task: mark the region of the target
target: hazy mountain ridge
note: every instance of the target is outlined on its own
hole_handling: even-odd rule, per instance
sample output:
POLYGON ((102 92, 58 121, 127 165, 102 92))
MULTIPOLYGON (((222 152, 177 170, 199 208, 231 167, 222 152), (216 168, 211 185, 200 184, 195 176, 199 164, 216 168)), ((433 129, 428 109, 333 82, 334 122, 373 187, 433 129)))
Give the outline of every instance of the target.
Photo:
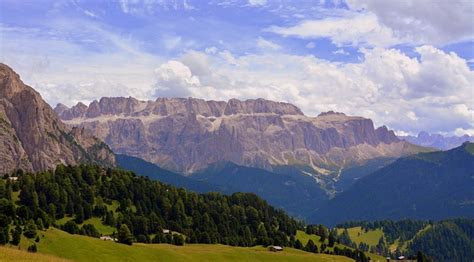
POLYGON ((394 162, 357 181, 353 186, 330 201, 321 209, 315 213, 313 220, 328 223, 336 223, 351 220, 370 220, 410 218, 415 219, 442 219, 454 217, 474 217, 474 144, 467 142, 460 147, 447 151, 416 154, 412 156, 401 158, 394 162))
POLYGON ((0 63, 0 145, 0 173, 7 173, 19 169, 34 171, 40 171, 52 168, 59 164, 99 163, 110 166, 114 164, 114 157, 108 146, 93 136, 86 130, 78 128, 71 129, 61 121, 53 110, 34 89, 24 84, 20 79, 19 75, 6 65, 0 63))
POLYGON ((445 136, 438 134, 430 134, 426 132, 421 132, 416 136, 398 136, 399 138, 416 145, 427 147, 431 147, 436 148, 442 150, 448 150, 459 146, 467 141, 474 142, 474 137, 468 135, 460 136, 445 136))
POLYGON ((287 165, 294 165, 311 167, 313 173, 323 175, 334 174, 343 166, 360 163, 373 158, 382 157, 397 157, 425 150, 412 145, 397 138, 394 133, 383 126, 375 129, 372 120, 333 112, 323 113, 316 117, 305 116, 296 106, 287 103, 275 102, 262 99, 218 101, 209 101, 191 98, 159 98, 155 101, 142 101, 131 98, 103 98, 87 106, 81 103, 69 108, 63 105, 58 105, 55 110, 68 125, 84 127, 103 140, 117 153, 138 157, 175 172, 192 173, 203 169, 212 164, 222 162, 233 162, 239 165, 262 168, 272 170, 274 166, 287 165))

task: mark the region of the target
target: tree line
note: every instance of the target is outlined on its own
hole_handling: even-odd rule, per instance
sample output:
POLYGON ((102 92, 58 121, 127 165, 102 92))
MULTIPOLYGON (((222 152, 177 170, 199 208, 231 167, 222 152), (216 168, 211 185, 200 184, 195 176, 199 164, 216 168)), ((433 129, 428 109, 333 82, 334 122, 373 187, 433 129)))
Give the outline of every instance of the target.
MULTIPOLYGON (((328 253, 352 257, 366 262, 365 254, 356 250, 335 248, 331 251, 323 249, 319 250, 309 243, 304 246, 295 238, 297 230, 313 230, 313 226, 305 226, 303 222, 291 218, 284 211, 274 208, 254 194, 246 193, 235 193, 231 195, 224 195, 217 193, 197 194, 136 175, 132 172, 93 165, 65 166, 61 165, 54 170, 34 174, 18 171, 0 180, 0 244, 11 243, 17 246, 22 236, 37 239, 36 230, 56 226, 69 233, 97 237, 101 235, 94 226, 83 222, 93 217, 99 217, 103 224, 116 228, 116 233, 111 236, 119 242, 130 245, 134 242, 151 243, 166 243, 181 245, 187 243, 222 244, 236 246, 274 245, 293 247, 315 253, 328 253), (72 217, 65 224, 59 225, 56 221, 65 217, 72 217), (18 194, 18 200, 14 203, 13 194, 18 194), (165 234, 163 229, 168 229, 171 233, 165 234), (118 208, 112 208, 114 203, 118 203, 118 208), (17 180, 8 179, 16 176, 17 180)), ((334 246, 336 235, 320 224, 321 235, 326 235, 330 246, 334 246)), ((32 252, 36 247, 31 246, 32 252)))

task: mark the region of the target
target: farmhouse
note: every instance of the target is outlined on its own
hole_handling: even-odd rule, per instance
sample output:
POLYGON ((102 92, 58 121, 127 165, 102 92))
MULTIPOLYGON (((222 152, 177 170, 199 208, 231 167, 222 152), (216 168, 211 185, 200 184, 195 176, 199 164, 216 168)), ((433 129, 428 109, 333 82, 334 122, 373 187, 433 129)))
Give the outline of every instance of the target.
POLYGON ((283 251, 283 248, 280 246, 271 246, 270 245, 269 250, 274 252, 283 251))
POLYGON ((100 239, 106 241, 112 241, 116 242, 118 240, 115 238, 113 238, 109 236, 101 236, 100 239))

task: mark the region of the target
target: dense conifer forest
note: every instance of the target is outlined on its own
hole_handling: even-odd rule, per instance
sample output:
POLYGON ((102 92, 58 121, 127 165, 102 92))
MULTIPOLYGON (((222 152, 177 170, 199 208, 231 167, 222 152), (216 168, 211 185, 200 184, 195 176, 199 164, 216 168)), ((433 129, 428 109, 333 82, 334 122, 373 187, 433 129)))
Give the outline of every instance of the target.
MULTIPOLYGON (((398 249, 391 253, 388 247, 392 244, 396 243, 406 243, 406 250, 403 250, 405 254, 416 255, 421 249, 424 255, 436 261, 471 261, 474 256, 474 220, 470 219, 459 218, 440 221, 426 221, 406 220, 394 221, 388 220, 368 222, 348 222, 337 225, 337 228, 342 228, 346 229, 360 226, 365 231, 380 229, 383 231, 383 236, 376 246, 359 245, 359 249, 383 255, 390 255, 395 256, 402 251, 398 249)), ((355 246, 347 236, 347 230, 344 230, 340 238, 341 243, 350 246, 355 246)))
MULTIPOLYGON (((40 221, 48 226, 67 215, 75 218, 65 226, 65 230, 77 234, 81 229, 75 229, 75 224, 79 224, 92 216, 101 217, 104 224, 117 227, 119 233, 127 229, 135 239, 145 242, 157 242, 166 241, 164 236, 160 236, 165 228, 187 236, 186 241, 190 243, 219 243, 231 245, 248 246, 259 244, 267 245, 271 244, 288 246, 288 237, 295 234, 298 228, 302 228, 303 224, 287 216, 283 211, 274 209, 263 200, 252 194, 237 193, 227 197, 217 193, 199 194, 193 193, 141 177, 127 171, 112 169, 104 169, 98 166, 85 165, 81 166, 60 166, 54 171, 43 172, 36 174, 17 173, 18 181, 2 180, 0 188, 2 225, 7 225, 17 214, 19 224, 26 224, 30 221, 40 221), (20 190, 17 209, 11 201, 12 193, 20 190), (107 209, 107 204, 111 204, 114 199, 120 203, 116 211, 107 209), (155 239, 149 239, 151 234, 155 235, 155 239)), ((84 228, 84 234, 95 230, 84 228)))

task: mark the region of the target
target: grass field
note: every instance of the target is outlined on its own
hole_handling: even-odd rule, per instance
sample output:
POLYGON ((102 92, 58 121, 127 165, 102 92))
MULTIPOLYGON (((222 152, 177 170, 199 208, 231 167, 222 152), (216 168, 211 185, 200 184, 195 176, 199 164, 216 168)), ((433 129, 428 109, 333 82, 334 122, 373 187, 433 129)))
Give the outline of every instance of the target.
POLYGON ((348 231, 350 237, 352 241, 358 245, 362 242, 367 244, 371 246, 376 246, 380 238, 383 234, 383 232, 381 229, 366 231, 368 232, 364 232, 361 227, 352 227, 354 228, 349 228, 348 231))
MULTIPOLYGON (((314 243, 318 246, 318 250, 320 250, 321 246, 320 237, 316 235, 309 235, 307 234, 303 231, 298 230, 296 236, 296 238, 300 240, 304 246, 305 245, 306 245, 309 240, 312 239, 314 243)), ((375 254, 367 253, 368 257, 369 255, 373 261, 385 261, 387 260, 383 257, 375 254)), ((346 247, 346 246, 340 244, 336 244, 337 247, 342 249, 346 247)), ((327 248, 327 249, 332 251, 333 249, 334 248, 328 247, 327 248)), ((326 240, 325 243, 328 244, 328 240, 326 240)))
POLYGON ((60 262, 71 261, 69 260, 49 255, 35 253, 30 253, 26 251, 22 250, 18 250, 17 248, 13 247, 1 247, 0 245, 0 261, 4 262, 17 261, 23 261, 27 262, 31 261, 44 262, 60 262))
MULTIPOLYGON (((324 261, 332 261, 336 262, 341 261, 353 261, 346 257, 321 254, 314 254, 294 249, 287 248, 282 252, 273 253, 262 247, 252 247, 248 248, 238 247, 233 247, 222 245, 211 245, 197 244, 181 246, 177 246, 165 244, 136 244, 130 246, 79 235, 71 235, 58 229, 50 228, 49 230, 40 232, 41 240, 37 244, 39 253, 72 260, 75 261, 187 261, 324 261)), ((26 256, 37 254, 31 254, 24 252, 16 252, 9 255, 9 261, 36 261, 36 258, 32 259, 26 256)), ((32 242, 23 238, 21 245, 23 251, 32 242)), ((38 260, 43 259, 43 256, 39 255, 38 260)), ((51 261, 55 261, 53 256, 51 261)))

